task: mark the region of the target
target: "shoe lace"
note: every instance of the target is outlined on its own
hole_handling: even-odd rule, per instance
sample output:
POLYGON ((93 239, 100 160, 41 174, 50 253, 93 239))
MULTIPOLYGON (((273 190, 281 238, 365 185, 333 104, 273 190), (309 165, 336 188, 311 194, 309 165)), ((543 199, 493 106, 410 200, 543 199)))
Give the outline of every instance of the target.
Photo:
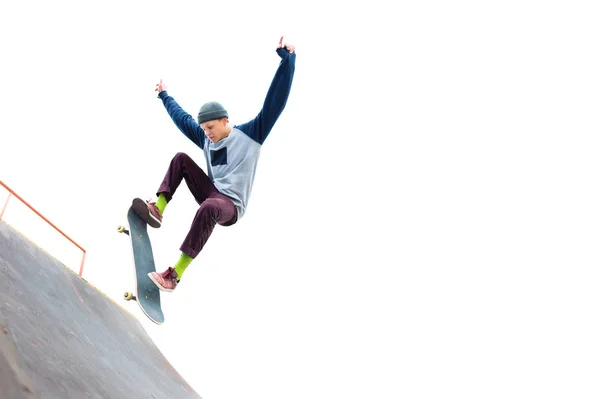
POLYGON ((177 274, 176 270, 172 267, 169 267, 165 273, 164 272, 163 278, 173 281, 177 281, 177 274))

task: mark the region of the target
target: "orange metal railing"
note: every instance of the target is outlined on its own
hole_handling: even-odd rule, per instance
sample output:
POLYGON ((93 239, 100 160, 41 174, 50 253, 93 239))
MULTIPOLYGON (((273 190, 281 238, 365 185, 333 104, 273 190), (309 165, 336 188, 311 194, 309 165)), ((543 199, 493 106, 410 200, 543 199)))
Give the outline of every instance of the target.
POLYGON ((38 211, 17 194, 10 188, 4 183, 0 179, 0 185, 4 187, 9 193, 8 197, 0 213, 0 219, 1 221, 5 211, 12 196, 14 196, 56 230, 76 246, 83 252, 83 254, 79 272, 79 276, 82 277, 83 270, 86 254, 86 250, 45 217, 38 211))

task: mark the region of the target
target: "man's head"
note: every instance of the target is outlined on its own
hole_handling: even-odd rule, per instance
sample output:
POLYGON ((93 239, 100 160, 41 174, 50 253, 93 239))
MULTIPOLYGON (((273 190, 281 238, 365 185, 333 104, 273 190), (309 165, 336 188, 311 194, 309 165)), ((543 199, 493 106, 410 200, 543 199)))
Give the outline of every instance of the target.
POLYGON ((210 102, 203 105, 200 109, 197 120, 207 137, 214 143, 215 143, 228 136, 231 130, 228 119, 228 113, 220 103, 216 102, 210 102))

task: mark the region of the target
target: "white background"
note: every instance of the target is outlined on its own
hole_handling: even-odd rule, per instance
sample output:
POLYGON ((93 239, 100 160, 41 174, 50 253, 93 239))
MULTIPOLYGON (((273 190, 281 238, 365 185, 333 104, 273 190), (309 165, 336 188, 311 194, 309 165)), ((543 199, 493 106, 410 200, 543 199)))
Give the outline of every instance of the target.
MULTIPOLYGON (((255 398, 597 398, 600 394, 599 256, 600 224, 599 155, 599 16, 591 1, 417 2, 133 1, 73 2, 61 1, 4 2, 0 8, 0 115, 0 178, 87 250, 84 278, 137 317, 173 365, 204 399, 255 398), (234 227, 218 227, 173 294, 163 294, 166 324, 154 326, 133 303, 122 302, 122 294, 133 287, 130 243, 116 232, 133 197, 152 198, 174 153, 185 151, 204 167, 203 154, 176 129, 153 90, 162 77, 173 97, 193 116, 204 102, 218 100, 228 108, 232 123, 244 123, 258 112, 279 61, 274 49, 281 35, 297 46, 297 69, 288 105, 265 144, 247 214, 234 227)), ((165 211, 163 227, 150 233, 159 270, 174 264, 197 207, 184 184, 165 211)), ((81 252, 12 198, 4 219, 78 272, 81 252)), ((0 206, 8 195, 0 188, 0 206)))

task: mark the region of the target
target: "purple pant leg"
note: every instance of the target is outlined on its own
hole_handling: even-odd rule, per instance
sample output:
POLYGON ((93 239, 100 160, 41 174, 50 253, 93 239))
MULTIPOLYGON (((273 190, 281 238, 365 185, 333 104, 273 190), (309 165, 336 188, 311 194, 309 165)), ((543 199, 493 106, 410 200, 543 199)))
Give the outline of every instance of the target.
POLYGON ((216 190, 215 186, 203 170, 185 153, 177 153, 172 159, 166 174, 157 192, 157 196, 162 193, 169 203, 183 179, 185 179, 187 186, 194 197, 199 204, 206 200, 211 192, 216 190))
POLYGON ((172 160, 164 179, 158 190, 157 195, 162 193, 169 202, 171 200, 182 180, 185 179, 187 186, 200 206, 195 216, 190 229, 179 250, 193 258, 197 256, 204 246, 212 233, 216 224, 227 226, 234 224, 237 220, 237 211, 230 198, 220 193, 206 174, 189 156, 183 153, 178 153, 172 160))

